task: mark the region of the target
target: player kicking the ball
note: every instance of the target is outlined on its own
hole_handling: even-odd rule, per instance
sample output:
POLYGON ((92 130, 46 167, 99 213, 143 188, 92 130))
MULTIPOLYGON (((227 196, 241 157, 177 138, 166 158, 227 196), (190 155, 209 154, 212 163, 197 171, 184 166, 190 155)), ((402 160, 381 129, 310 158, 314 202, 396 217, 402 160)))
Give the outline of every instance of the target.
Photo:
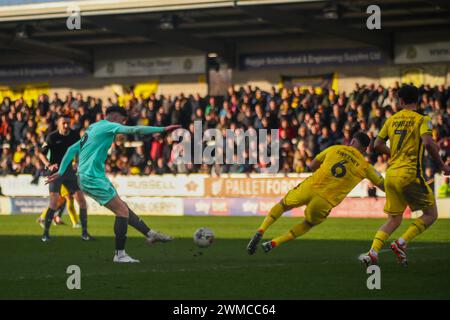
POLYGON ((406 266, 407 262, 406 250, 407 244, 433 224, 438 215, 436 203, 432 190, 425 182, 422 170, 424 147, 427 151, 440 171, 447 175, 450 174, 450 167, 443 162, 439 154, 438 147, 432 139, 432 123, 430 118, 416 111, 419 94, 418 88, 406 84, 398 92, 402 109, 386 121, 375 142, 375 149, 379 152, 390 156, 385 182, 386 196, 385 212, 388 216, 388 221, 376 232, 370 251, 359 256, 359 260, 367 265, 378 264, 378 253, 390 236, 401 224, 403 214, 408 204, 413 211, 422 210, 423 215, 415 219, 403 235, 391 244, 391 248, 401 265, 406 266), (386 144, 386 140, 390 140, 390 148, 386 144))
POLYGON ((125 126, 121 124, 127 119, 127 114, 126 110, 120 107, 114 106, 106 109, 106 118, 89 126, 82 138, 68 149, 62 161, 58 172, 48 177, 46 183, 51 183, 58 180, 63 175, 75 156, 78 154, 78 176, 81 189, 100 204, 108 208, 116 215, 114 227, 115 239, 115 253, 113 261, 119 263, 134 263, 139 261, 129 256, 125 251, 125 247, 128 224, 135 228, 145 236, 148 243, 152 244, 156 242, 167 242, 172 240, 173 238, 150 229, 128 206, 118 195, 115 189, 105 174, 105 163, 109 149, 117 134, 141 134, 146 135, 156 133, 171 131, 181 127, 177 125, 162 127, 140 126, 125 126))
POLYGON ((311 169, 314 173, 309 177, 287 193, 283 199, 273 207, 247 246, 248 253, 252 255, 256 252, 258 244, 261 240, 265 231, 285 212, 293 208, 306 205, 304 220, 295 226, 287 233, 272 240, 263 243, 262 248, 266 253, 283 243, 294 239, 305 234, 313 227, 323 222, 327 217, 333 207, 337 206, 362 179, 366 178, 383 190, 383 178, 371 165, 367 163, 363 155, 370 143, 370 138, 365 134, 360 132, 355 134, 349 146, 339 145, 329 147, 316 156, 311 165, 311 169))

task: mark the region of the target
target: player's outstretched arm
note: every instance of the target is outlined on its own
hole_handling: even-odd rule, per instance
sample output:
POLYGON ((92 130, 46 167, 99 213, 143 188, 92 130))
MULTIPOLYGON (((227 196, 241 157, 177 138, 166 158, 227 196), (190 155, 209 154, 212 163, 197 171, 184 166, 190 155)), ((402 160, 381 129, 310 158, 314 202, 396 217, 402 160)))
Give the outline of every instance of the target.
POLYGON ((77 142, 70 147, 69 147, 64 156, 61 162, 60 168, 59 168, 58 172, 57 172, 53 174, 48 177, 45 183, 47 184, 51 183, 55 181, 61 176, 63 175, 74 158, 79 152, 80 148, 80 140, 77 141, 79 142, 77 142))
POLYGON ((366 171, 366 178, 370 181, 381 190, 384 192, 385 191, 384 184, 384 179, 382 175, 371 165, 369 165, 366 171))
POLYGON ((377 137, 374 144, 374 149, 379 153, 386 154, 390 156, 390 148, 386 146, 386 141, 383 140, 377 137))
POLYGON ((68 148, 61 162, 60 169, 59 167, 58 174, 63 175, 67 169, 67 168, 72 162, 75 156, 79 153, 80 149, 80 140, 78 140, 78 141, 68 148))
POLYGON ((181 128, 181 125, 171 125, 164 127, 165 131, 166 132, 170 132, 175 130, 181 128))
POLYGON ((439 149, 437 145, 432 138, 433 137, 429 134, 424 134, 421 136, 422 142, 423 144, 426 149, 430 155, 440 171, 443 171, 445 175, 450 175, 450 166, 444 163, 442 159, 439 154, 439 149))
POLYGON ((180 125, 173 125, 164 127, 144 126, 126 126, 120 125, 117 130, 116 133, 121 134, 138 134, 147 135, 157 133, 168 132, 177 129, 181 127, 180 125))

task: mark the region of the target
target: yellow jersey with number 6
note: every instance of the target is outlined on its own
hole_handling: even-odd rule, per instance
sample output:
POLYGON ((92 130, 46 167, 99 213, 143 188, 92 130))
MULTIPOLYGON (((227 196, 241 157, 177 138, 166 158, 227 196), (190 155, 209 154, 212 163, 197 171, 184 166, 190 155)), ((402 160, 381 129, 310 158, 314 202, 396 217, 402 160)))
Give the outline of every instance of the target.
POLYGON ((365 159, 362 153, 352 146, 336 145, 326 149, 315 157, 322 164, 311 177, 313 191, 329 202, 334 206, 338 205, 359 182, 365 178, 369 179, 373 183, 378 186, 383 184, 383 178, 365 159))
POLYGON ((427 116, 422 115, 416 111, 407 109, 403 109, 392 116, 388 118, 378 135, 379 138, 385 141, 390 140, 390 159, 388 165, 387 174, 394 176, 422 176, 422 160, 424 151, 421 136, 424 134, 431 134, 432 130, 432 124, 431 119, 427 116))

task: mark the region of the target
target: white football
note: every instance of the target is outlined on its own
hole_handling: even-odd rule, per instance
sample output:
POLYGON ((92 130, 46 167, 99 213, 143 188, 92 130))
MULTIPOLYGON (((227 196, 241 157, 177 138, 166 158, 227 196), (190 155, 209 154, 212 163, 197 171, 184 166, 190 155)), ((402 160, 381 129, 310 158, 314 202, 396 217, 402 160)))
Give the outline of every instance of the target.
POLYGON ((211 245, 213 242, 215 238, 214 234, 212 230, 206 227, 203 227, 196 230, 193 237, 194 242, 197 246, 201 248, 205 248, 211 245))

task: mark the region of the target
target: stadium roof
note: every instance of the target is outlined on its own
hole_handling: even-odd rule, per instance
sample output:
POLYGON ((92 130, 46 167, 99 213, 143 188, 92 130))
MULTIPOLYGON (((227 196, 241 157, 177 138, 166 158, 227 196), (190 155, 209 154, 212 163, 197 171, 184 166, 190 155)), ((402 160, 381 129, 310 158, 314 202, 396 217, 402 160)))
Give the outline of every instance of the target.
POLYGON ((446 0, 386 0, 378 2, 382 12, 382 30, 373 31, 366 29, 366 8, 374 2, 370 0, 345 1, 299 0, 283 0, 279 1, 267 0, 200 0, 192 1, 170 0, 92 0, 57 2, 26 0, 0 1, 0 54, 21 51, 46 54, 60 57, 82 63, 92 63, 92 51, 99 46, 119 46, 124 44, 169 45, 177 45, 207 53, 215 52, 233 65, 236 44, 248 40, 269 41, 279 39, 301 40, 313 36, 344 39, 370 46, 375 46, 392 56, 394 40, 404 32, 430 31, 434 34, 443 34, 447 40, 450 29, 450 2, 446 0), (74 4, 80 7, 82 15, 82 29, 69 31, 66 27, 67 7, 74 4))

